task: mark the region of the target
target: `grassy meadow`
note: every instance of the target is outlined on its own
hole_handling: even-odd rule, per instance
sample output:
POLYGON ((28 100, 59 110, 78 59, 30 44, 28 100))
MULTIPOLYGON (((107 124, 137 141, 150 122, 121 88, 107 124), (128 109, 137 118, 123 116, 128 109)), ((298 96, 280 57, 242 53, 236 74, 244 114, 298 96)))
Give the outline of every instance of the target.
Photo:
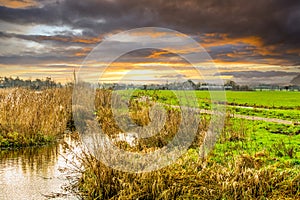
MULTIPOLYGON (((253 116, 257 116, 271 118, 275 118, 294 121, 297 122, 300 118, 300 100, 300 92, 275 91, 225 91, 227 110, 232 113, 253 116)), ((177 98, 188 99, 190 91, 180 92, 176 92, 176 94, 172 91, 160 90, 162 91, 152 91, 150 90, 146 92, 144 91, 138 91, 134 94, 137 98, 138 95, 148 95, 152 97, 159 102, 172 105, 179 105, 177 98)), ((218 91, 196 91, 195 93, 198 99, 198 106, 203 109, 211 109, 211 97, 210 93, 217 97, 222 92, 218 91)), ((220 103, 219 101, 214 103, 220 103)))
MULTIPOLYGON (((227 104, 229 105, 242 106, 250 106, 260 108, 269 108, 276 109, 274 108, 285 109, 300 109, 300 103, 299 101, 300 97, 300 93, 296 91, 295 92, 289 91, 225 91, 227 104)), ((175 99, 171 98, 176 96, 173 91, 163 90, 148 90, 146 94, 157 96, 162 101, 167 101, 170 103, 174 102, 175 104, 175 99)), ((197 97, 199 98, 199 102, 203 103, 206 102, 210 102, 211 97, 210 93, 223 93, 219 91, 195 91, 197 97)), ((181 92, 177 92, 179 97, 188 94, 189 91, 181 92)), ((141 91, 137 91, 137 93, 143 93, 141 91)), ((190 92, 194 92, 194 91, 190 91, 190 92)))
MULTIPOLYGON (((240 92, 226 91, 227 102, 215 102, 218 103, 227 104, 225 123, 214 149, 203 159, 199 154, 200 148, 212 118, 210 114, 203 113, 199 116, 200 122, 197 128, 197 134, 187 153, 173 164, 159 170, 145 173, 128 173, 109 168, 87 151, 73 154, 80 163, 73 163, 76 167, 74 172, 80 175, 70 183, 68 189, 84 199, 300 199, 300 124, 300 96, 300 92, 272 91, 240 92), (238 118, 233 114, 288 120, 291 124, 286 124, 238 118)), ((40 92, 22 89, 0 90, 0 147, 18 147, 45 144, 53 141, 72 126, 71 104, 72 98, 72 88, 61 88, 59 89, 51 89, 40 92)), ((149 91, 136 90, 128 104, 130 117, 138 126, 145 126, 153 121, 157 123, 161 120, 157 114, 149 118, 149 110, 155 102, 163 103, 166 110, 166 122, 156 135, 149 138, 137 139, 134 147, 125 141, 116 141, 115 145, 124 150, 134 152, 152 152, 163 147, 170 142, 178 130, 178 124, 182 121, 180 108, 175 107, 179 102, 172 91, 149 91)), ((103 132, 113 139, 122 131, 118 125, 111 107, 111 98, 112 92, 108 90, 96 90, 94 117, 101 126, 103 132)), ((196 91, 200 109, 211 109, 210 95, 208 91, 196 91)), ((119 119, 126 119, 121 115, 119 119)))

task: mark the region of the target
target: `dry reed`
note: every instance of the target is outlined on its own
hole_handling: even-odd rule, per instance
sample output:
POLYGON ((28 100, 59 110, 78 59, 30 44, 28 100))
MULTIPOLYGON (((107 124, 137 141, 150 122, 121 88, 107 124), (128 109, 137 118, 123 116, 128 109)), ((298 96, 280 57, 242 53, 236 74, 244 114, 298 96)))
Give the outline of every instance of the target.
POLYGON ((0 91, 0 136, 1 146, 22 146, 33 145, 46 142, 53 139, 60 134, 64 133, 71 116, 71 88, 48 89, 41 91, 27 90, 29 89, 13 88, 15 89, 3 90, 0 91))

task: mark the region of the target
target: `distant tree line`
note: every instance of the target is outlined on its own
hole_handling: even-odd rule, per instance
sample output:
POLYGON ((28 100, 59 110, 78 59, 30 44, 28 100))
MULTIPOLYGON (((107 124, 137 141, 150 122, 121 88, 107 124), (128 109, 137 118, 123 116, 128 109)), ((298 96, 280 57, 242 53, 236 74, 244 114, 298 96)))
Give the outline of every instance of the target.
MULTIPOLYGON (((191 80, 188 80, 184 82, 174 82, 162 84, 154 84, 142 85, 119 83, 105 83, 94 85, 94 87, 101 88, 121 90, 126 89, 133 89, 137 88, 147 90, 225 90, 242 91, 265 90, 292 90, 292 91, 296 90, 300 91, 300 86, 293 85, 283 86, 274 85, 262 84, 256 86, 240 85, 233 81, 229 80, 222 85, 211 84, 207 83, 200 83, 202 82, 195 83, 191 80)), ((17 78, 7 77, 0 77, 0 88, 8 88, 19 87, 31 89, 36 90, 40 90, 50 88, 59 88, 63 87, 61 83, 57 83, 49 77, 47 77, 44 79, 27 80, 23 80, 18 77, 17 78)), ((71 86, 75 83, 71 82, 66 84, 66 86, 71 86)))
POLYGON ((191 80, 188 80, 184 82, 174 82, 162 84, 158 84, 138 85, 131 84, 115 83, 104 83, 98 86, 101 88, 118 89, 120 90, 125 89, 131 89, 138 88, 146 90, 231 90, 248 91, 252 90, 249 86, 245 85, 239 85, 237 84, 233 81, 227 81, 225 84, 221 85, 205 83, 200 83, 202 82, 195 83, 191 80))
POLYGON ((188 80, 184 82, 174 82, 162 84, 156 84, 140 85, 120 83, 102 83, 95 87, 120 90, 127 89, 132 89, 137 88, 147 90, 222 90, 243 91, 266 90, 277 90, 296 91, 300 91, 300 86, 294 85, 290 85, 282 86, 270 84, 260 84, 255 86, 245 85, 240 85, 235 82, 231 80, 226 81, 223 85, 212 84, 206 83, 201 82, 195 83, 191 80, 188 80))
POLYGON ((44 78, 46 79, 41 79, 29 80, 31 79, 25 80, 21 79, 18 77, 14 78, 10 77, 0 77, 0 88, 8 88, 19 87, 31 89, 36 90, 40 90, 50 88, 58 88, 62 87, 61 83, 57 83, 49 77, 44 78))

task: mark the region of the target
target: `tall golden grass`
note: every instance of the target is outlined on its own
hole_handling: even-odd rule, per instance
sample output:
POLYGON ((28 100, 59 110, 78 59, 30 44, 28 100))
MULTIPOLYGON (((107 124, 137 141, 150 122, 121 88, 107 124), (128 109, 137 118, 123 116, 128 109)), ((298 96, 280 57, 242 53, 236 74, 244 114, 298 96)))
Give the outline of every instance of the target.
POLYGON ((15 88, 13 89, 6 89, 0 90, 0 141, 2 146, 24 146, 37 144, 47 142, 47 140, 51 140, 60 134, 64 133, 71 116, 71 102, 72 92, 71 88, 61 88, 49 89, 41 91, 37 91, 19 88, 15 88))
POLYGON ((189 154, 181 159, 176 163, 161 170, 148 173, 136 174, 123 172, 111 169, 103 164, 88 153, 84 154, 80 157, 85 170, 81 172, 82 176, 73 184, 71 189, 84 199, 275 199, 300 199, 300 194, 299 188, 300 180, 300 174, 292 170, 286 170, 278 169, 274 166, 260 167, 258 159, 249 155, 241 155, 238 159, 228 163, 228 167, 209 160, 205 162, 196 158, 197 152, 190 151, 189 154))

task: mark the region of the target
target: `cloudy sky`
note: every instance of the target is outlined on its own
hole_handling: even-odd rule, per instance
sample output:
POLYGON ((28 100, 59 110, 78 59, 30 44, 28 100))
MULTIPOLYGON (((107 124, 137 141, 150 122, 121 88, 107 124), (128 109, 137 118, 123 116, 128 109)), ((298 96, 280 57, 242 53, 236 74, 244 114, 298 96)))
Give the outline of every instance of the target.
MULTIPOLYGON (((48 0, 0 0, 0 76, 7 76, 36 79, 50 76, 57 81, 66 82, 72 80, 72 70, 78 70, 89 53, 100 43, 116 34, 135 28, 148 27, 160 27, 174 30, 189 36, 196 41, 207 51, 218 70, 218 73, 211 74, 225 79, 231 79, 241 83, 274 83, 287 84, 300 73, 300 0, 294 0, 194 0, 48 0)), ((195 54, 193 48, 174 49, 170 48, 164 49, 143 49, 130 52, 113 61, 102 80, 109 81, 114 81, 126 74, 128 79, 173 81, 182 77, 198 80, 190 63, 178 55, 178 51, 182 55, 195 54)), ((174 42, 173 35, 163 34, 148 30, 138 35, 129 35, 115 40, 111 47, 107 48, 107 55, 119 48, 121 43, 131 45, 153 38, 162 39, 174 42)), ((206 66, 206 59, 198 66, 206 66)), ((88 68, 90 63, 84 63, 88 68)))

